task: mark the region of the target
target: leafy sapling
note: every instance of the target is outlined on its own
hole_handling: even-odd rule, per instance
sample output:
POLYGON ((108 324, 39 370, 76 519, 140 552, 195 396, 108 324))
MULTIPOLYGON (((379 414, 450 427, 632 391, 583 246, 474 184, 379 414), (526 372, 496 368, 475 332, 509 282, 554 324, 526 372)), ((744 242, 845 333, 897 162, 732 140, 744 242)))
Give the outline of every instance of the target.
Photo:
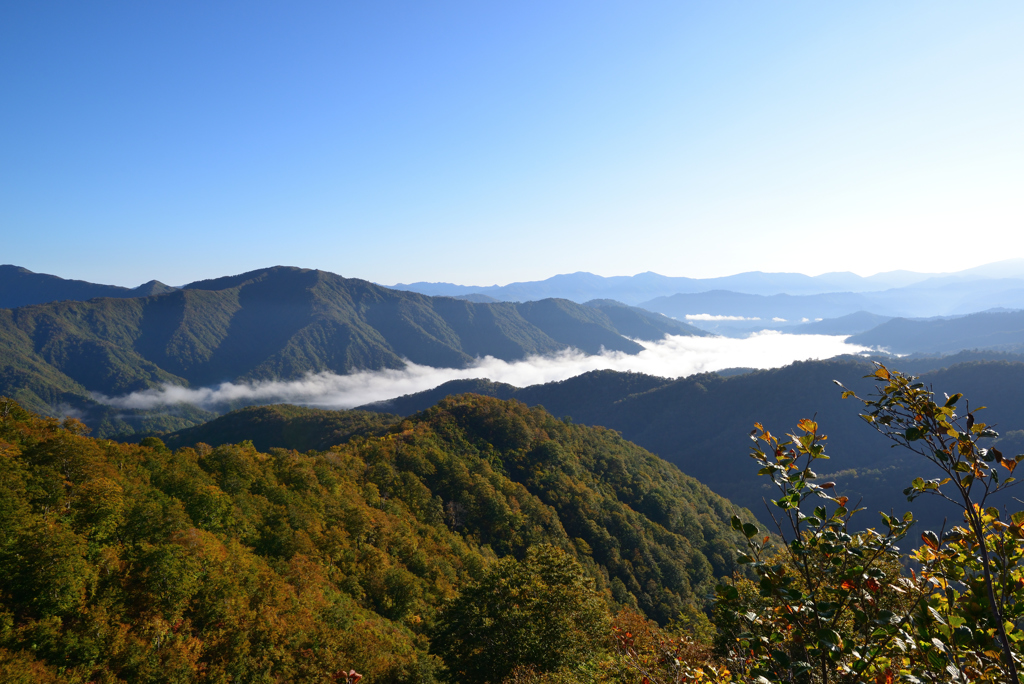
POLYGON ((817 483, 816 462, 828 459, 823 443, 827 438, 813 419, 799 421, 797 433, 784 442, 758 424, 750 435, 754 443, 750 454, 759 467, 759 474, 770 477, 779 494, 768 510, 784 543, 779 549, 757 526, 734 517, 731 525, 748 540, 739 561, 749 566, 757 577, 760 600, 752 605, 735 583, 718 586, 718 612, 737 617, 730 656, 737 670, 749 672, 759 682, 812 681, 816 682, 861 681, 889 676, 904 665, 890 658, 894 642, 914 645, 910 616, 926 595, 916 578, 901 577, 897 544, 913 523, 909 513, 901 518, 882 515, 885 531, 850 532, 850 520, 860 509, 847 508, 848 498, 834 493, 834 482, 817 483))
POLYGON ((904 492, 910 501, 924 494, 939 496, 962 509, 964 527, 955 527, 940 536, 930 531, 922 534, 923 545, 914 556, 937 591, 936 614, 947 615, 935 639, 952 667, 966 679, 1018 682, 1020 666, 1021 617, 1024 612, 1024 572, 1021 567, 1024 550, 1024 514, 1018 513, 1000 521, 1000 511, 988 502, 994 495, 1016 484, 1013 474, 1024 454, 1007 458, 997 448, 980 446, 982 441, 999 435, 975 415, 986 407, 972 408, 959 392, 936 402, 933 391, 914 378, 879 365, 870 378, 878 381, 875 395, 864 399, 842 385, 843 397, 860 399, 868 411, 861 416, 885 437, 932 462, 945 476, 933 479, 916 478, 904 492))

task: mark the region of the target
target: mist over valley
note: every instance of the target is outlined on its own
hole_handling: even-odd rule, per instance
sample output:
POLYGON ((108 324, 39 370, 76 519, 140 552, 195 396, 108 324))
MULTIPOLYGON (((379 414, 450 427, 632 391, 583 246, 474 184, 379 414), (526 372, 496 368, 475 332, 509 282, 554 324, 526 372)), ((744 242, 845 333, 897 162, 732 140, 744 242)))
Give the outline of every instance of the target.
POLYGON ((486 356, 463 368, 441 368, 409 363, 403 368, 353 372, 345 375, 323 372, 292 380, 268 380, 245 383, 226 382, 212 387, 191 388, 168 384, 119 396, 91 395, 99 403, 122 408, 149 409, 184 403, 210 410, 222 410, 250 404, 290 403, 328 408, 351 408, 435 388, 451 380, 479 378, 521 387, 565 380, 596 369, 639 373, 666 378, 674 378, 731 368, 762 369, 780 367, 796 361, 827 358, 866 351, 866 347, 846 344, 843 336, 813 335, 791 335, 774 332, 761 332, 743 338, 667 336, 657 342, 642 342, 643 349, 635 354, 605 351, 589 355, 572 348, 546 356, 535 355, 513 362, 486 356))

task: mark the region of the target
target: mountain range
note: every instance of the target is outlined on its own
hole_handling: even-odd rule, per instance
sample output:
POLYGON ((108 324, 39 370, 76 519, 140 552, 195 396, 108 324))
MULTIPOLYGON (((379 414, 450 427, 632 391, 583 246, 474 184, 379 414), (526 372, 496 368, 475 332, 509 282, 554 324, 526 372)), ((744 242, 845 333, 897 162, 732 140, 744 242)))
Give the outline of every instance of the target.
MULTIPOLYGON (((707 332, 669 316, 609 299, 591 299, 582 304, 563 299, 516 302, 489 301, 489 295, 432 296, 400 291, 321 271, 280 266, 171 288, 155 282, 130 290, 61 279, 3 266, 0 275, 25 287, 4 296, 39 299, 58 290, 68 295, 114 292, 119 295, 82 301, 69 300, 0 310, 0 394, 12 395, 31 409, 48 413, 80 415, 103 435, 178 430, 216 417, 213 413, 183 403, 157 412, 110 407, 96 401, 97 395, 116 396, 160 386, 204 387, 227 381, 293 380, 318 371, 344 374, 359 370, 400 369, 410 362, 426 366, 464 368, 485 356, 511 361, 573 347, 591 355, 604 350, 633 354, 644 348, 637 341, 655 341, 667 335, 703 335, 707 332)), ((901 354, 949 354, 963 349, 1024 350, 1024 312, 996 311, 921 320, 893 317, 861 310, 840 317, 808 322, 772 321, 770 326, 794 333, 850 335, 849 342, 901 354)), ((719 291, 671 296, 661 302, 670 314, 703 307, 678 303, 698 301, 745 318, 766 311, 792 316, 815 311, 792 309, 816 301, 847 308, 892 295, 891 310, 916 291, 959 292, 948 301, 990 303, 986 293, 1016 281, 994 276, 1012 274, 1016 261, 978 271, 937 277, 889 292, 794 295, 761 295, 719 291)), ((693 321, 720 333, 737 334, 728 324, 755 326, 758 321, 693 321)), ((781 281, 786 274, 740 274, 750 281, 781 281)), ((911 278, 901 272, 890 278, 911 278)))
MULTIPOLYGON (((343 666, 357 665, 375 681, 433 681, 432 626, 452 598, 498 559, 523 559, 530 550, 550 545, 583 572, 607 610, 631 609, 663 625, 701 607, 719 579, 737 573, 732 515, 772 524, 770 484, 746 456, 754 422, 780 435, 812 416, 830 436, 817 478, 868 511, 859 524, 878 525, 877 513, 912 510, 924 529, 941 529, 956 511, 934 497, 908 504, 901 491, 916 477, 938 476, 919 456, 892 446, 859 417, 861 403, 842 399, 836 380, 866 396, 872 392, 873 359, 855 356, 795 363, 775 370, 734 369, 674 379, 599 370, 558 382, 519 387, 483 379, 463 380, 346 412, 281 405, 248 407, 219 416, 184 404, 154 413, 100 405, 96 394, 120 394, 162 385, 207 386, 224 381, 289 380, 311 373, 403 368, 407 363, 464 368, 486 355, 509 361, 562 350, 640 352, 642 341, 705 333, 665 314, 606 297, 504 301, 482 292, 430 297, 314 270, 277 267, 170 288, 157 282, 109 291, 8 267, 9 302, 37 302, 0 309, 0 392, 51 415, 84 417, 102 436, 134 432, 136 444, 88 438, 81 422, 38 418, 8 399, 0 399, 1 523, 7 534, 0 560, 0 595, 10 599, 0 665, 9 662, 9 647, 37 673, 65 672, 77 680, 162 678, 170 666, 183 682, 197 677, 292 680, 315 661, 322 680, 345 677, 343 666), (160 657, 136 657, 151 631, 160 657), (268 667, 265 653, 299 653, 268 667)), ((762 317, 776 311, 794 318, 812 304, 835 311, 874 301, 877 306, 792 327, 793 331, 854 335, 850 341, 912 355, 880 358, 941 393, 964 392, 973 411, 1002 434, 993 444, 1009 456, 1024 449, 1024 356, 1007 353, 1024 347, 1024 311, 995 311, 923 320, 894 317, 902 305, 947 296, 950 311, 1013 302, 1016 278, 923 279, 885 292, 808 293, 677 292, 656 306, 689 311, 715 300, 722 311, 743 304, 762 317), (970 347, 989 350, 929 356, 970 347)))
POLYGON ((747 294, 818 294, 828 292, 853 292, 882 290, 909 285, 928 279, 933 274, 922 274, 905 271, 893 271, 864 278, 848 272, 808 276, 803 274, 751 272, 713 278, 670 277, 651 272, 628 276, 605 277, 586 272, 557 275, 541 281, 517 282, 502 286, 468 286, 439 282, 398 283, 391 288, 438 296, 457 296, 482 295, 501 301, 523 301, 547 297, 556 297, 581 302, 594 298, 609 298, 635 305, 657 297, 681 293, 697 293, 715 290, 726 290, 747 294))
POLYGON ((564 274, 540 281, 514 283, 504 286, 473 287, 441 283, 412 283, 393 286, 429 294, 456 296, 481 301, 525 301, 544 296, 555 296, 581 302, 595 298, 612 299, 671 317, 715 334, 742 337, 756 331, 769 329, 795 333, 852 334, 864 332, 891 318, 921 318, 961 316, 988 310, 1024 310, 1024 260, 1014 259, 949 274, 928 274, 899 271, 864 277, 849 273, 831 273, 813 277, 800 274, 755 272, 708 279, 674 278, 651 273, 606 278, 589 273, 564 274), (814 323, 845 318, 840 324, 814 323))
MULTIPOLYGON (((395 284, 393 288, 437 296, 481 295, 504 301, 524 301, 549 297, 563 298, 581 302, 596 298, 613 299, 633 305, 642 305, 656 298, 680 294, 696 294, 719 290, 743 294, 767 296, 780 294, 803 295, 880 292, 919 285, 926 289, 952 284, 998 279, 1009 280, 1024 280, 1024 259, 1012 259, 950 274, 937 274, 894 271, 864 277, 848 272, 838 272, 812 276, 796 273, 776 273, 750 272, 714 278, 669 277, 650 272, 629 276, 604 277, 585 272, 557 275, 545 280, 513 283, 502 286, 466 286, 440 282, 436 283, 420 282, 395 284)), ((726 313, 713 311, 695 311, 691 313, 726 313)), ((924 315, 928 314, 899 313, 898 315, 924 315)), ((986 308, 1003 304, 989 304, 986 308)))
MULTIPOLYGON (((916 318, 964 315, 990 309, 1024 309, 1024 260, 1013 259, 951 274, 932 274, 897 271, 863 277, 850 273, 830 273, 812 277, 801 274, 752 272, 717 278, 698 279, 662 276, 652 273, 607 278, 584 272, 559 275, 540 281, 515 283, 505 286, 474 287, 442 283, 399 284, 389 289, 454 298, 475 303, 524 302, 555 298, 582 303, 598 302, 624 304, 664 315, 718 334, 743 334, 766 328, 799 332, 802 324, 864 312, 883 318, 901 317, 916 318)), ((154 280, 133 289, 64 279, 9 265, 0 267, 0 307, 9 308, 61 300, 83 301, 96 297, 132 298, 166 293, 176 289, 154 280)), ((184 285, 181 289, 224 289, 241 275, 184 285)), ((864 327, 843 334, 868 330, 864 327)))
POLYGON ((862 311, 890 317, 925 317, 962 315, 995 308, 1024 309, 1024 279, 990 279, 961 281, 944 278, 935 278, 911 286, 876 292, 842 292, 801 295, 782 294, 758 295, 719 290, 688 294, 680 293, 656 298, 638 304, 642 308, 699 324, 697 316, 706 315, 758 320, 746 326, 769 327, 839 317, 862 311))
POLYGON ((306 269, 276 267, 228 277, 196 282, 167 292, 141 297, 57 302, 0 310, 0 394, 10 395, 34 410, 52 411, 54 406, 90 407, 92 393, 118 395, 161 385, 203 386, 226 381, 287 380, 322 371, 344 374, 357 370, 402 369, 409 362, 429 366, 462 368, 485 356, 511 361, 535 354, 548 354, 572 347, 591 354, 607 350, 635 354, 644 348, 633 339, 652 340, 668 335, 705 334, 667 317, 614 303, 596 302, 589 307, 558 298, 524 303, 480 303, 392 290, 364 281, 306 269))

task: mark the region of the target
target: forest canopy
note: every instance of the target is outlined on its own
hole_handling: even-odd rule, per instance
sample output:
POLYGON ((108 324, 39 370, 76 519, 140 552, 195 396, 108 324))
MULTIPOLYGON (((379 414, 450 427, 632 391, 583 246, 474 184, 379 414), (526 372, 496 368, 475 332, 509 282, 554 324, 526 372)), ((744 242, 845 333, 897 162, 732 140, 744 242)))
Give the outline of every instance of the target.
MULTIPOLYGON (((172 450, 154 436, 134 445, 90 438, 81 422, 38 417, 7 398, 0 402, 0 675, 6 681, 67 682, 357 681, 376 682, 716 682, 828 684, 834 682, 1018 682, 1024 642, 1024 515, 991 505, 1010 486, 1024 454, 1003 453, 977 405, 960 394, 938 396, 917 379, 879 366, 871 375, 876 392, 862 397, 843 387, 842 397, 861 401, 865 424, 945 476, 906 482, 906 498, 943 497, 963 514, 940 530, 917 530, 913 514, 882 514, 872 528, 851 523, 864 510, 814 470, 829 458, 823 426, 804 418, 784 437, 757 423, 751 433, 753 466, 770 485, 771 531, 682 472, 610 431, 557 420, 541 408, 469 394, 451 397, 408 419, 324 416, 298 410, 291 418, 349 437, 324 450, 257 449, 250 440, 212 447, 202 442, 172 450), (912 530, 922 546, 903 552, 912 530)), ((224 425, 231 432, 268 417, 265 411, 237 413, 224 425)))
POLYGON ((513 577, 533 577, 518 567, 544 546, 565 560, 589 610, 608 616, 625 609, 665 626, 685 611, 702 611, 719 578, 733 573, 737 535, 728 520, 747 514, 666 463, 608 430, 563 423, 539 408, 472 395, 451 397, 419 415, 321 451, 257 450, 251 442, 170 449, 152 436, 138 446, 91 438, 79 421, 38 417, 7 398, 0 405, 0 667, 42 681, 331 681, 354 669, 374 682, 429 682, 446 677, 447 667, 430 643, 448 604, 502 568, 513 577))

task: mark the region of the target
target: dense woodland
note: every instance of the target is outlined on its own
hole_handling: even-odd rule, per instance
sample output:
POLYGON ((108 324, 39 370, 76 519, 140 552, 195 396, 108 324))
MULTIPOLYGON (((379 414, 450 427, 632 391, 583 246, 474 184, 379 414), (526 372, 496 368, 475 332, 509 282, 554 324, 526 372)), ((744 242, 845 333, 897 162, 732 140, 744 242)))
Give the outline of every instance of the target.
POLYGON ((171 447, 152 436, 135 445, 88 437, 81 422, 38 417, 7 398, 0 402, 0 671, 6 682, 225 682, 229 681, 504 682, 1017 682, 1024 641, 1024 515, 991 505, 1024 457, 995 447, 1020 443, 1019 433, 999 437, 963 395, 937 396, 915 378, 877 368, 873 395, 841 388, 851 410, 921 465, 930 464, 945 477, 909 480, 904 493, 910 500, 944 495, 962 514, 938 530, 913 531, 914 516, 866 512, 817 472, 828 466, 831 443, 818 422, 803 418, 785 438, 756 424, 749 464, 770 485, 773 529, 758 525, 753 515, 610 430, 558 420, 539 407, 472 394, 450 397, 409 418, 264 407, 226 416, 206 436, 252 427, 261 440, 295 439, 290 425, 344 440, 328 448, 259 450, 252 442, 171 447))
MULTIPOLYGON (((406 358, 431 365, 461 365, 484 352, 508 359, 565 348, 639 350, 631 340, 694 332, 684 325, 610 300, 482 303, 404 293, 315 271, 277 268, 170 289, 156 282, 87 302, 69 301, 0 311, 0 390, 17 396, 0 399, 0 681, 25 682, 757 682, 1018 682, 1024 638, 1024 520, 1012 477, 1024 454, 1021 358, 994 350, 900 360, 920 381, 856 357, 801 363, 770 371, 708 373, 675 380, 605 370, 526 389, 471 379, 351 412, 277 405, 245 408, 222 416, 184 405, 151 412, 102 409, 89 392, 118 393, 167 383, 183 385, 401 366, 406 358), (36 415, 32 410, 87 418, 99 439, 81 421, 36 415)), ((886 324, 909 339, 979 333, 968 319, 886 324)), ((1005 325, 983 332, 992 346, 1007 346, 1019 331, 1005 325)), ((43 286, 90 291, 87 283, 41 281, 20 271, 11 277, 43 286)))
POLYGON ((154 437, 138 446, 90 438, 78 421, 39 418, 7 399, 0 403, 0 590, 3 602, 0 624, 3 672, 26 672, 24 681, 324 681, 353 668, 373 682, 430 681, 451 676, 453 664, 431 643, 435 632, 457 654, 445 606, 467 588, 486 581, 544 583, 545 573, 574 581, 579 591, 562 597, 570 608, 579 593, 585 614, 598 614, 602 632, 572 643, 565 663, 597 673, 610 653, 610 616, 626 608, 666 626, 686 613, 701 616, 718 578, 733 573, 737 535, 728 520, 743 512, 671 466, 607 430, 568 424, 522 404, 469 395, 449 399, 413 418, 321 451, 259 450, 251 442, 170 450, 154 437))

